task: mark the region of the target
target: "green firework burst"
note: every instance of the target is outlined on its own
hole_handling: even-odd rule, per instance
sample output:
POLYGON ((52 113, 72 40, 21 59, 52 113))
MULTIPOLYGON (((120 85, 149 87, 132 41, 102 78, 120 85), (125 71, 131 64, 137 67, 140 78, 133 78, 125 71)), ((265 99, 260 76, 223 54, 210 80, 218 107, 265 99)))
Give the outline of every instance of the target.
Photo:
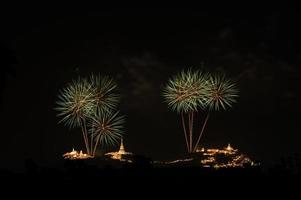
POLYGON ((94 100, 95 102, 94 96, 93 89, 86 79, 77 78, 79 79, 73 81, 67 85, 67 87, 61 90, 58 96, 57 107, 54 109, 59 112, 58 116, 63 118, 60 121, 71 128, 80 126, 82 120, 84 120, 91 115, 94 109, 94 100))
POLYGON ((206 101, 205 103, 209 110, 220 110, 220 108, 224 109, 226 111, 227 107, 231 107, 233 103, 235 103, 238 96, 238 90, 236 87, 235 83, 228 79, 223 75, 216 74, 209 76, 209 77, 207 81, 208 88, 206 97, 206 101))
POLYGON ((186 113, 192 111, 197 111, 197 109, 204 106, 206 101, 206 95, 208 86, 206 84, 207 76, 209 75, 203 73, 200 71, 193 71, 189 70, 185 71, 184 70, 169 80, 167 85, 164 90, 163 95, 165 97, 166 101, 170 107, 174 110, 178 112, 184 112, 186 113))
POLYGON ((119 97, 115 92, 117 86, 113 79, 110 78, 106 76, 102 76, 98 75, 98 76, 91 75, 90 78, 90 82, 92 86, 94 95, 95 105, 100 112, 103 113, 107 112, 113 109, 115 109, 119 101, 119 97))
POLYGON ((110 112, 106 112, 104 113, 98 112, 91 118, 90 131, 92 137, 97 144, 96 143, 96 147, 98 143, 102 146, 111 146, 117 144, 121 137, 123 133, 123 125, 125 121, 124 116, 120 116, 118 110, 117 112, 111 111, 110 112))

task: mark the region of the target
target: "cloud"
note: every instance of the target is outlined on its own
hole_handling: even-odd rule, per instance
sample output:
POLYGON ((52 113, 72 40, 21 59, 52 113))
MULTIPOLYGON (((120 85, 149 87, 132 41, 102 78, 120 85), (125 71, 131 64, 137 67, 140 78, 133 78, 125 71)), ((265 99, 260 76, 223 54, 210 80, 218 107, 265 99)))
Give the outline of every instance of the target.
POLYGON ((127 98, 132 100, 130 106, 132 107, 136 107, 138 101, 140 109, 142 104, 147 108, 151 108, 152 104, 157 102, 160 96, 161 90, 160 86, 160 82, 164 81, 164 69, 168 66, 159 60, 152 54, 148 52, 146 52, 140 55, 126 57, 122 58, 122 66, 126 71, 126 75, 123 80, 124 82, 121 87, 128 90, 127 94, 127 98))

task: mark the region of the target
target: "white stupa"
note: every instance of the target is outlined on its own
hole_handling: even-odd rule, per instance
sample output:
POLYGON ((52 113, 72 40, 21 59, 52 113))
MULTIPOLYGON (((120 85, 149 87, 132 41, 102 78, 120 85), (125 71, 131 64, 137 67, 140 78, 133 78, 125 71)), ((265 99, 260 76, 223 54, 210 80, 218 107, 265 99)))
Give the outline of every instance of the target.
POLYGON ((123 138, 121 138, 120 146, 119 151, 106 153, 105 155, 109 156, 113 159, 123 160, 122 159, 122 157, 125 155, 132 155, 132 153, 130 152, 126 152, 124 148, 123 142, 123 138))

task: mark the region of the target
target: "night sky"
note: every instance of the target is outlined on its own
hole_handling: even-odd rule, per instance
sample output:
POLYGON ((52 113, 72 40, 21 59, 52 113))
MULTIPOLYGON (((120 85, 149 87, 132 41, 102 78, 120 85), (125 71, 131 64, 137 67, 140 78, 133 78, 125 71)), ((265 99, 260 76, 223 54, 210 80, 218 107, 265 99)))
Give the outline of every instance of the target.
POLYGON ((252 158, 268 165, 279 162, 281 158, 301 152, 300 137, 300 95, 299 91, 301 74, 300 27, 300 15, 298 9, 285 7, 273 10, 249 10, 230 11, 212 9, 184 8, 119 8, 84 10, 11 9, 1 13, 1 138, 0 142, 1 158, 1 167, 18 168, 23 166, 24 159, 31 158, 42 164, 54 163, 61 158, 61 154, 75 147, 84 149, 80 129, 69 129, 58 122, 54 109, 58 91, 73 79, 93 73, 98 73, 114 77, 118 83, 121 96, 120 111, 126 115, 126 125, 125 146, 128 151, 149 156, 154 159, 172 159, 185 152, 185 143, 179 116, 175 113, 169 110, 162 96, 162 91, 168 79, 173 75, 186 68, 200 69, 223 72, 237 82, 240 92, 239 102, 227 111, 212 114, 201 143, 207 147, 223 147, 230 143, 252 158))

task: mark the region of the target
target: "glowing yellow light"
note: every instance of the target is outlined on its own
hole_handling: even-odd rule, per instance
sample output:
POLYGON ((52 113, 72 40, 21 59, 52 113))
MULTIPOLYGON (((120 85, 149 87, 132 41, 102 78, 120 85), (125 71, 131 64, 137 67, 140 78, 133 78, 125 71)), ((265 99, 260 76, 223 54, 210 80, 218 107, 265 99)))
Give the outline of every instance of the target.
POLYGON ((233 150, 233 149, 229 143, 226 149, 226 150, 230 151, 233 150))
POLYGON ((77 151, 73 149, 71 152, 66 152, 68 153, 63 154, 64 159, 74 160, 81 159, 86 159, 91 158, 93 157, 89 155, 82 152, 82 150, 80 150, 80 152, 77 151))
POLYGON ((126 161, 130 162, 130 160, 121 159, 123 158, 123 155, 132 155, 132 153, 128 152, 125 151, 123 143, 123 139, 121 137, 121 141, 119 151, 115 152, 111 152, 104 154, 108 156, 109 156, 113 159, 121 160, 122 161, 126 161))
POLYGON ((229 143, 225 148, 221 149, 216 149, 210 148, 212 149, 199 148, 195 151, 198 153, 202 153, 200 154, 205 157, 200 162, 200 164, 204 167, 212 167, 216 169, 221 168, 223 168, 244 167, 245 164, 248 164, 252 166, 256 166, 260 164, 255 163, 249 158, 243 154, 239 154, 237 149, 234 149, 229 143), (225 155, 228 161, 221 163, 217 160, 216 161, 216 156, 220 156, 219 155, 225 155))

